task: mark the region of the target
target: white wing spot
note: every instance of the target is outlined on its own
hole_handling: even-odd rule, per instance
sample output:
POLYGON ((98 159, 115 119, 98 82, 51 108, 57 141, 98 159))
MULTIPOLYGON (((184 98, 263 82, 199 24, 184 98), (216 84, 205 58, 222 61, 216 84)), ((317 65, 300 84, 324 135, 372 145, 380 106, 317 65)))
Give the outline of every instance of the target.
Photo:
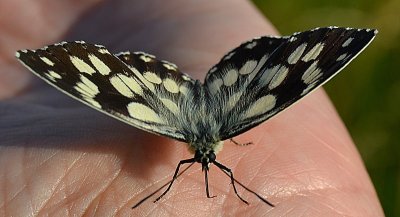
POLYGON ((250 107, 246 112, 244 116, 244 118, 250 118, 259 115, 263 114, 274 108, 276 103, 276 97, 270 94, 260 98, 250 106, 250 107))
POLYGON ((163 65, 166 69, 176 71, 176 67, 173 66, 165 63, 163 65))
POLYGON ((228 53, 223 59, 224 60, 228 60, 236 53, 232 51, 233 52, 228 53))
POLYGON ((302 32, 296 32, 292 34, 292 37, 301 33, 302 32))
POLYGON ((297 62, 300 58, 305 50, 307 46, 307 45, 308 44, 304 43, 302 44, 295 49, 288 58, 287 62, 290 64, 294 64, 297 63, 297 62))
POLYGON ((164 123, 164 122, 158 115, 154 110, 142 104, 136 102, 132 102, 128 104, 127 108, 129 115, 133 118, 144 121, 148 122, 159 123, 164 123))
POLYGON ((57 79, 61 79, 62 78, 61 75, 51 70, 49 70, 49 75, 50 75, 55 78, 57 79))
POLYGON ((98 102, 93 99, 99 92, 98 86, 91 81, 89 79, 82 75, 80 75, 80 77, 81 81, 76 83, 76 86, 74 86, 74 89, 78 91, 81 95, 84 100, 94 106, 98 108, 101 108, 101 106, 98 102))
POLYGON ((174 93, 178 93, 179 91, 179 87, 177 83, 173 80, 169 78, 167 78, 162 81, 164 82, 162 82, 165 88, 168 92, 174 93))
POLYGON ((308 93, 312 88, 316 86, 317 83, 315 82, 310 84, 309 84, 306 89, 303 90, 301 94, 302 96, 308 93))
POLYGON ((180 92, 184 95, 187 96, 188 95, 188 91, 189 91, 188 87, 184 86, 186 85, 181 85, 179 88, 180 92))
POLYGON ((75 86, 82 88, 80 89, 84 90, 87 95, 91 97, 95 97, 99 92, 98 86, 86 77, 82 75, 80 75, 81 82, 77 82, 77 85, 75 86))
POLYGON ((51 81, 56 82, 57 79, 61 79, 62 78, 61 75, 51 70, 49 70, 48 73, 45 73, 46 77, 51 80, 51 81))
POLYGON ((232 85, 237 81, 238 77, 238 71, 235 69, 230 69, 224 76, 223 81, 225 86, 230 86, 232 85))
POLYGON ((158 75, 152 72, 148 71, 144 73, 143 76, 145 79, 152 83, 157 84, 161 84, 162 80, 158 75))
POLYGON ((139 58, 143 60, 145 62, 150 62, 154 60, 155 58, 155 56, 153 55, 142 52, 135 52, 133 53, 139 55, 139 58))
POLYGON ((123 82, 124 84, 128 86, 129 89, 135 93, 143 96, 144 95, 143 90, 140 84, 132 77, 127 76, 122 74, 117 74, 123 82))
POLYGON ((145 62, 151 62, 153 59, 151 57, 143 55, 141 55, 140 58, 141 59, 145 62))
POLYGON ((297 37, 292 36, 291 38, 290 36, 289 42, 293 42, 297 40, 297 37))
POLYGON ((255 60, 249 60, 240 68, 239 73, 239 74, 244 75, 251 73, 252 73, 257 65, 257 61, 255 60))
POLYGON ((280 85, 286 77, 289 71, 290 70, 286 67, 282 65, 279 64, 271 68, 266 69, 263 73, 261 77, 259 78, 259 82, 260 86, 266 86, 268 83, 268 88, 271 89, 272 89, 280 85))
POLYGON ((264 65, 268 59, 268 55, 264 55, 259 61, 256 68, 252 71, 255 73, 251 73, 248 77, 247 79, 249 83, 250 82, 254 79, 254 78, 260 71, 260 70, 264 65))
POLYGON ((342 45, 342 47, 346 47, 347 46, 352 42, 354 38, 351 37, 347 39, 342 45))
POLYGON ((257 41, 254 41, 250 43, 245 46, 246 49, 250 49, 254 48, 257 44, 257 41))
POLYGON ((100 109, 102 108, 100 104, 95 100, 92 98, 85 98, 85 101, 89 103, 93 106, 100 109))
POLYGON ((50 66, 54 66, 55 63, 51 61, 51 60, 46 57, 43 56, 39 58, 45 63, 50 66))
POLYGON ((181 76, 183 80, 187 81, 191 81, 191 79, 188 75, 184 74, 181 76))
POLYGON ((341 55, 336 59, 336 61, 340 61, 346 58, 347 54, 345 53, 341 55))
POLYGON ((138 52, 134 52, 134 54, 139 55, 143 55, 151 58, 154 59, 156 58, 154 55, 146 53, 141 51, 136 51, 138 52))
POLYGON ((321 71, 317 66, 318 61, 315 61, 314 63, 310 65, 310 67, 306 70, 302 76, 302 79, 305 84, 310 84, 316 82, 322 75, 321 71))
POLYGON ((91 75, 96 72, 91 66, 86 63, 81 59, 75 56, 70 56, 70 59, 72 63, 80 72, 89 74, 90 75, 91 75))
POLYGON ((287 67, 283 66, 281 66, 274 74, 268 86, 270 90, 275 88, 281 84, 286 77, 289 71, 289 69, 287 67))
POLYGON ((261 76, 258 81, 260 86, 264 87, 265 86, 269 83, 275 74, 275 73, 283 66, 279 64, 271 68, 268 68, 263 71, 261 76))
POLYGON ((104 48, 100 48, 98 51, 99 53, 104 54, 110 54, 108 50, 103 47, 104 48))
POLYGON ((163 60, 164 61, 160 61, 162 62, 164 67, 168 69, 168 70, 177 71, 177 66, 174 64, 170 62, 163 60))
POLYGON ((161 102, 173 113, 176 115, 179 113, 179 109, 177 104, 171 100, 166 98, 160 98, 161 102))
POLYGON ((128 59, 129 55, 130 57, 130 52, 128 51, 122 51, 114 55, 118 56, 122 56, 126 59, 128 59))
POLYGON ((110 78, 110 82, 117 91, 121 94, 129 98, 133 98, 135 96, 134 93, 141 95, 143 95, 143 90, 140 85, 134 78, 121 74, 117 74, 110 78))
POLYGON ((307 62, 311 60, 313 60, 317 58, 320 53, 323 49, 324 48, 324 44, 322 43, 317 43, 307 54, 303 56, 302 61, 307 62))
POLYGON ((217 67, 213 66, 215 67, 213 67, 209 70, 208 74, 215 72, 217 69, 217 67))
POLYGON ((111 71, 109 67, 102 61, 99 58, 92 54, 89 54, 88 56, 90 60, 100 74, 104 75, 108 75, 111 71))
POLYGON ((218 78, 214 80, 208 85, 208 88, 211 94, 213 95, 217 93, 220 89, 223 83, 223 80, 219 78, 218 78))
POLYGON ((155 89, 154 85, 146 79, 144 77, 136 68, 129 66, 130 69, 135 75, 148 89, 154 93, 155 89))

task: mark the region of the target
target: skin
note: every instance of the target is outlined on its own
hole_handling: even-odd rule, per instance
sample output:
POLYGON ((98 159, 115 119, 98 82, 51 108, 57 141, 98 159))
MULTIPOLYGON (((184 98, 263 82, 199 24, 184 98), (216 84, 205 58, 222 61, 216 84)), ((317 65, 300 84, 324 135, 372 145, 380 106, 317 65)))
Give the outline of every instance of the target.
POLYGON ((383 212, 365 168, 347 131, 324 91, 320 88, 295 105, 263 124, 235 138, 240 143, 252 141, 253 145, 241 147, 225 140, 224 148, 217 156, 217 160, 232 169, 237 179, 267 199, 277 207, 272 208, 238 186, 240 194, 251 203, 247 207, 235 195, 227 177, 214 166, 210 168, 209 180, 211 195, 218 196, 209 200, 205 195, 204 179, 200 164, 196 164, 176 181, 170 192, 156 204, 152 203, 154 197, 133 211, 130 207, 171 179, 177 163, 181 160, 193 157, 185 144, 138 130, 93 110, 70 98, 35 77, 19 64, 13 56, 16 49, 35 48, 63 40, 83 40, 106 45, 113 53, 125 50, 142 50, 175 63, 184 71, 199 79, 203 79, 207 71, 228 50, 255 36, 278 33, 249 2, 228 0, 212 1, 193 1, 183 4, 184 0, 161 1, 118 1, 101 2, 93 0, 78 4, 71 1, 0 1, 0 14, 4 15, 0 21, 0 91, 2 100, 0 104, 0 175, 0 216, 63 216, 67 215, 126 216, 134 215, 147 216, 262 216, 383 216, 383 212))

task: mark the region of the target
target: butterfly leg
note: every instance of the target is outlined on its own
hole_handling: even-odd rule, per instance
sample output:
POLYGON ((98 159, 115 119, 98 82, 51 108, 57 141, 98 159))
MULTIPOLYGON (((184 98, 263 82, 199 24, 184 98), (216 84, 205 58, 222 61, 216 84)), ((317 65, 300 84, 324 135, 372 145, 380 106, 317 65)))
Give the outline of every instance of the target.
POLYGON ((213 163, 224 172, 227 176, 231 178, 231 182, 233 183, 233 187, 236 194, 244 203, 248 204, 248 202, 241 197, 240 196, 237 192, 236 188, 234 184, 235 182, 249 192, 253 194, 265 203, 272 207, 275 207, 275 205, 274 205, 258 194, 244 185, 240 182, 236 180, 233 176, 233 174, 230 169, 223 165, 215 161, 213 163))
POLYGON ((248 205, 250 204, 240 196, 237 191, 235 184, 235 178, 234 180, 233 174, 230 168, 227 167, 223 165, 216 161, 213 161, 214 164, 223 171, 227 173, 229 173, 230 179, 231 179, 231 183, 233 187, 235 193, 241 201, 247 204, 248 205))
POLYGON ((177 166, 173 177, 170 183, 165 191, 157 198, 156 198, 154 202, 156 202, 162 198, 170 189, 172 185, 176 179, 179 172, 180 166, 187 163, 193 163, 195 162, 195 158, 190 158, 192 159, 181 160, 177 166))
MULTIPOLYGON (((172 180, 168 182, 156 190, 152 193, 142 199, 133 206, 132 209, 134 209, 138 207, 144 202, 151 197, 157 193, 165 187, 170 183, 172 182, 172 180)), ((193 162, 188 166, 175 177, 177 178, 189 169, 195 162, 193 162)))
POLYGON ((236 145, 240 146, 244 146, 253 145, 253 143, 251 142, 244 143, 240 143, 236 141, 231 138, 230 137, 230 141, 236 145))
POLYGON ((205 172, 205 179, 206 189, 206 193, 208 198, 213 198, 217 196, 210 196, 209 190, 208 177, 208 168, 206 168, 204 172, 205 172))

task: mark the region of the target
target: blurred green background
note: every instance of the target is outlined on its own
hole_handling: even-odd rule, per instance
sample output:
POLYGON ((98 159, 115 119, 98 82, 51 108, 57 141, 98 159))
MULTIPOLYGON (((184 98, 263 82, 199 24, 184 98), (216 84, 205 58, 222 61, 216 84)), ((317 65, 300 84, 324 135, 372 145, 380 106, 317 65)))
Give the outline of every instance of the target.
POLYGON ((301 31, 320 26, 329 26, 333 25, 348 27, 375 28, 379 30, 379 34, 369 47, 333 80, 324 86, 349 130, 361 154, 376 189, 386 215, 391 216, 400 216, 400 103, 400 0, 359 0, 347 1, 341 0, 329 2, 316 0, 296 1, 252 0, 274 25, 282 35, 289 35, 297 31, 301 31))

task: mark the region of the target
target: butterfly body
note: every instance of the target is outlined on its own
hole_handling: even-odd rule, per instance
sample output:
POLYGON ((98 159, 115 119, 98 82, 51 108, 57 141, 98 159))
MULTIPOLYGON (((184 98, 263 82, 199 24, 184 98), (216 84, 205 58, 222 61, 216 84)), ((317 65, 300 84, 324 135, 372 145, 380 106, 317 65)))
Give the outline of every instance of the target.
MULTIPOLYGON (((21 62, 35 74, 59 90, 93 108, 110 116, 140 129, 188 143, 190 149, 194 154, 194 158, 180 161, 170 186, 177 176, 181 164, 199 162, 205 172, 207 196, 211 197, 208 191, 207 172, 210 164, 214 164, 230 176, 235 192, 237 193, 234 183, 241 184, 234 179, 230 169, 216 161, 216 154, 222 149, 223 141, 231 138, 251 129, 279 113, 332 78, 363 50, 374 38, 378 31, 371 29, 362 29, 328 27, 319 28, 282 37, 269 36, 259 37, 244 43, 226 54, 216 65, 209 70, 203 83, 179 71, 176 65, 167 61, 157 59, 152 55, 141 52, 123 52, 112 55, 104 46, 91 44, 80 41, 59 43, 36 50, 20 50, 16 55, 21 62)), ((271 204, 257 195, 264 202, 271 204)), ((242 201, 247 202, 237 194, 242 201)))

